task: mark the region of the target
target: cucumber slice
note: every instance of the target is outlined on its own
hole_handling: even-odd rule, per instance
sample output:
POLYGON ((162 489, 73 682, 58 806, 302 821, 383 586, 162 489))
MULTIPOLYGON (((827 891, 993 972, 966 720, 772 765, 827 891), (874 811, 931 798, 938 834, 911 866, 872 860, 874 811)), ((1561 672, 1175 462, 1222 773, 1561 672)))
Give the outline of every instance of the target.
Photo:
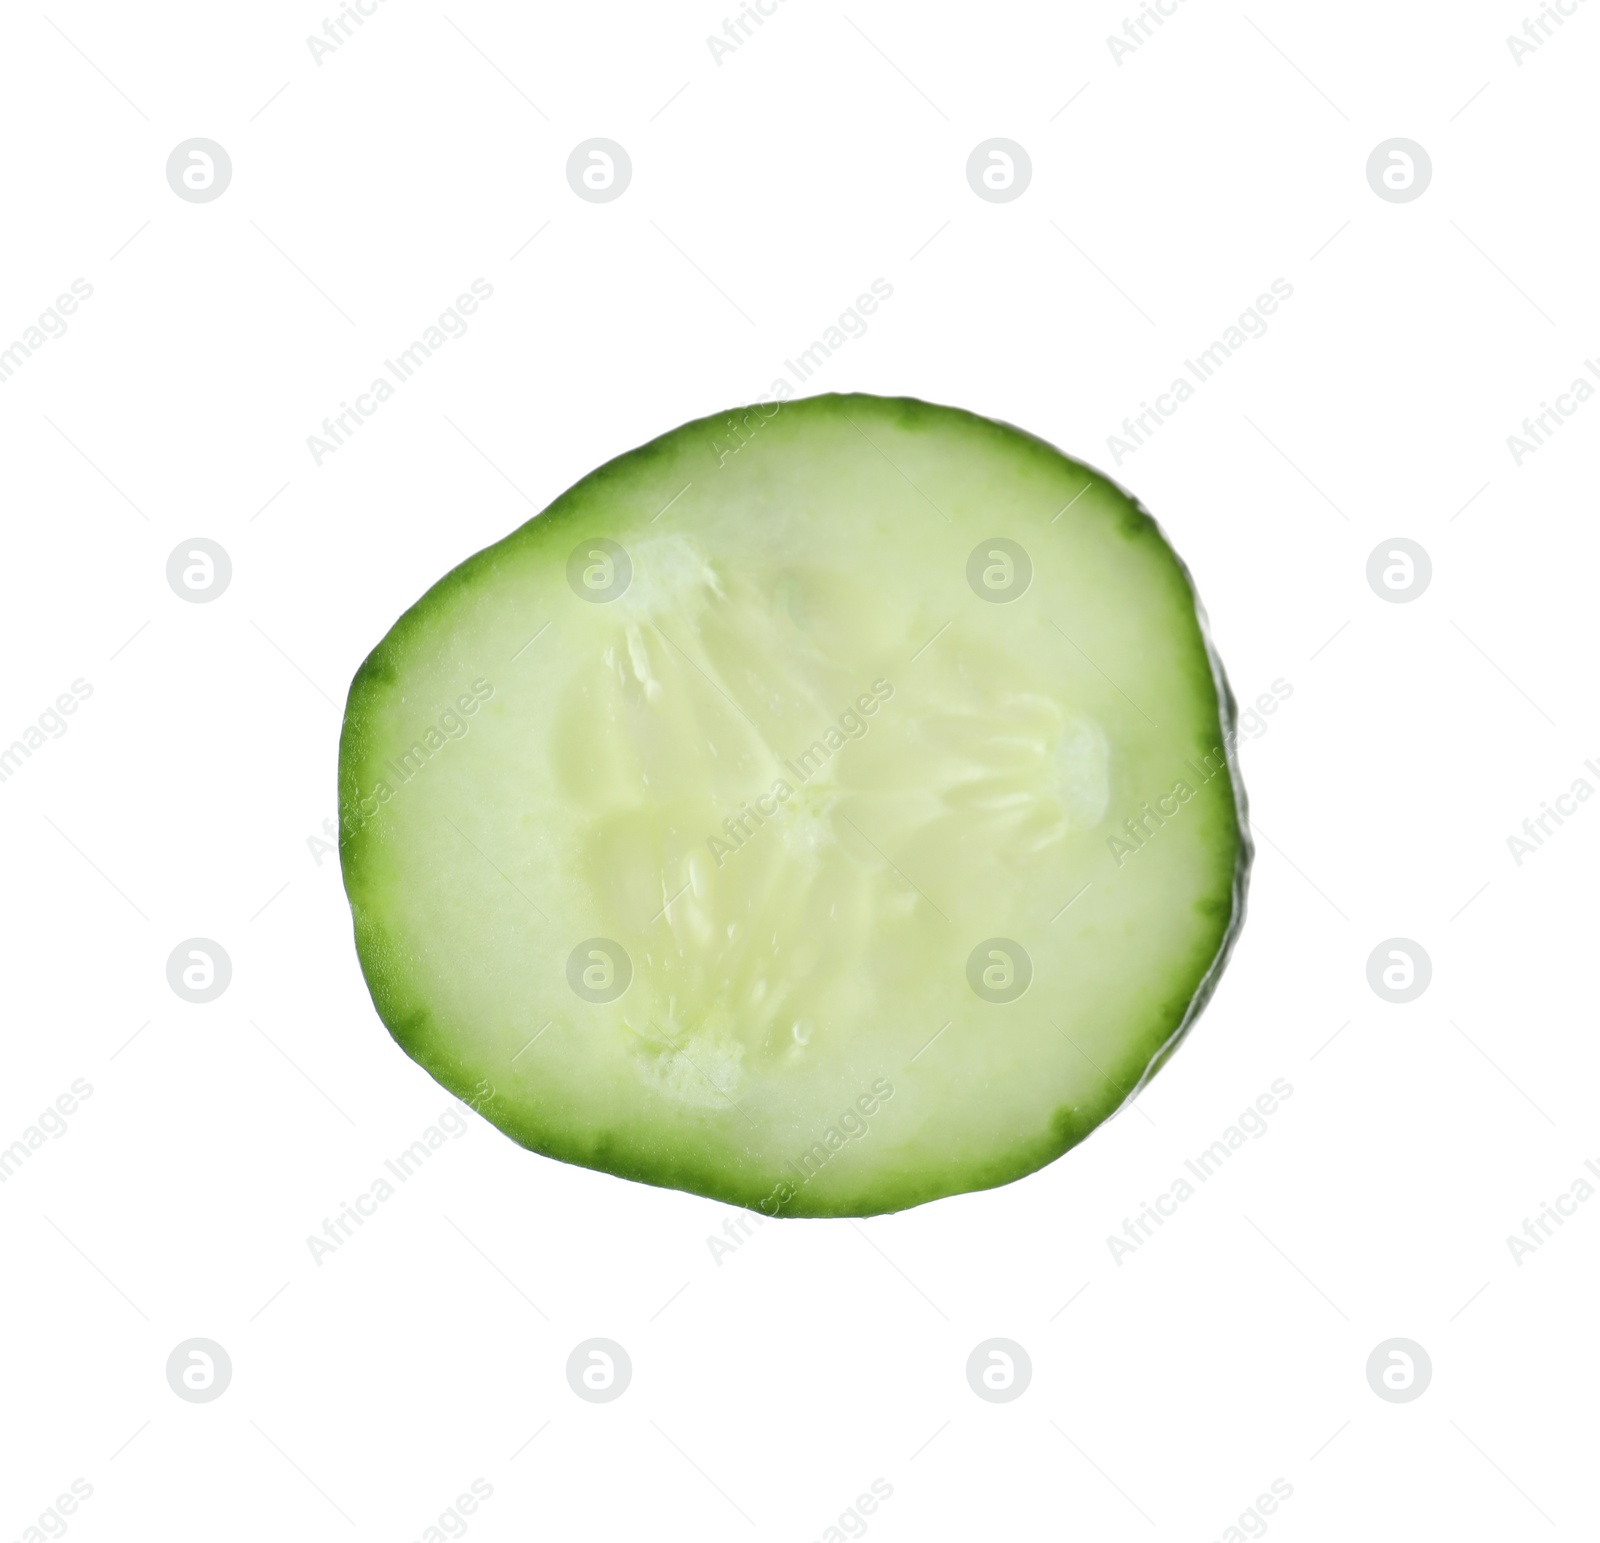
POLYGON ((341 857, 359 956, 378 1012, 403 1050, 522 1145, 558 1159, 780 1215, 868 1215, 1009 1182, 1057 1158, 1128 1101, 1174 1049, 1214 987, 1241 921, 1250 850, 1233 753, 1233 705, 1186 570, 1141 507, 1103 476, 1012 427, 917 400, 829 395, 693 422, 595 470, 529 523, 452 571, 402 616, 354 677, 340 754, 341 857))

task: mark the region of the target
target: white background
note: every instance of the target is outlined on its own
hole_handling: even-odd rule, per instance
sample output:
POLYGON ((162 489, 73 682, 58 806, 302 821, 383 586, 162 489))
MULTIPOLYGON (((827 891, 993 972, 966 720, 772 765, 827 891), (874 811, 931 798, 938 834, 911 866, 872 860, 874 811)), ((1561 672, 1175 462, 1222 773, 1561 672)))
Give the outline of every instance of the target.
POLYGON ((1184 5, 1120 65, 1106 48, 1121 2, 989 9, 787 1, 734 55, 712 62, 718 5, 385 4, 318 66, 316 5, 6 8, 1 347, 81 276, 94 296, 0 388, 2 743, 82 677, 94 694, 0 789, 6 979, 0 1146, 82 1077, 94 1093, 0 1189, 0 1539, 17 1539, 76 1477, 94 1486, 69 1531, 86 1538, 417 1538, 476 1477, 494 1486, 471 1536, 816 1540, 880 1476, 894 1494, 867 1522, 881 1538, 1218 1539, 1280 1477, 1294 1494, 1265 1524, 1276 1537, 1594 1535, 1596 1201, 1518 1265, 1505 1240, 1600 1158, 1593 1118, 1592 803, 1517 867, 1505 840, 1600 755, 1592 681, 1596 404, 1517 466, 1505 439, 1599 354, 1592 198, 1600 5, 1585 5, 1519 66, 1506 45, 1524 4, 1184 5), (337 1254, 314 1265, 304 1240, 444 1110, 448 1098, 388 1040, 358 973, 336 863, 307 846, 333 812, 340 703, 358 661, 424 587, 608 458, 691 417, 753 399, 877 276, 894 296, 807 388, 919 395, 1015 422, 1115 474, 1153 510, 1191 567, 1240 698, 1285 679, 1294 693, 1242 756, 1259 848, 1243 941, 1199 1028, 1133 1110, 1027 1181, 872 1221, 770 1223, 719 1264, 707 1246, 726 1208, 532 1157, 477 1119, 337 1254), (495 296, 351 442, 317 467, 305 439, 478 276, 495 296), (1280 276, 1295 295, 1146 446, 1115 467, 1106 438, 1280 276), (1105 1242, 1278 1077, 1295 1089, 1259 1138, 1120 1265, 1105 1242), (635 1374, 621 1400, 591 1406, 567 1388, 566 1355, 591 1335, 623 1343, 635 1374), (164 977, 169 951, 197 934, 228 949, 234 981, 210 1006, 181 1003, 164 977), (616 202, 586 204, 566 184, 567 153, 595 134, 627 147, 634 181, 616 202), (165 582, 168 553, 198 535, 229 551, 233 583, 214 604, 185 605, 165 582), (1421 999, 1395 1007, 1368 988, 1367 955, 1397 934, 1424 945, 1435 972, 1421 999), (234 178, 215 203, 185 203, 166 184, 167 154, 194 135, 226 146, 234 178), (1365 581, 1368 553, 1398 535, 1428 550, 1434 580, 1414 603, 1386 604, 1365 581), (1397 1335, 1427 1348, 1434 1378, 1420 1400, 1389 1404, 1367 1386, 1368 1352, 1397 1335), (1368 152, 1394 135, 1426 146, 1434 178, 1419 200, 1387 203, 1366 182, 1368 152), (965 1358, 993 1335, 1027 1347, 1033 1383, 1003 1406, 973 1396, 965 1358), (1032 185, 1006 205, 973 195, 965 158, 992 135, 1027 147, 1032 185), (228 1349, 233 1382, 215 1403, 174 1397, 165 1358, 196 1335, 228 1349))

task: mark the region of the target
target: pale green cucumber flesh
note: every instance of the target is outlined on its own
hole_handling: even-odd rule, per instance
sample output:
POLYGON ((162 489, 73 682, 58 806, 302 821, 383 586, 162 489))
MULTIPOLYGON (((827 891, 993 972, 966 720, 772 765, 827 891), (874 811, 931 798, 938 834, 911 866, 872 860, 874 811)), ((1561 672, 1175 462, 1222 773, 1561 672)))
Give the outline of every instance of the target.
POLYGON ((340 747, 341 854, 360 960, 380 1016, 408 1054, 522 1145, 561 1160, 784 1215, 868 1215, 1014 1180, 1055 1159, 1115 1112, 1171 1051, 1213 988, 1241 921, 1249 857, 1228 693, 1187 574, 1151 518, 1109 480, 1021 431, 952 408, 858 395, 818 397, 691 423, 596 470, 520 529, 448 574, 402 616, 354 677, 340 747))

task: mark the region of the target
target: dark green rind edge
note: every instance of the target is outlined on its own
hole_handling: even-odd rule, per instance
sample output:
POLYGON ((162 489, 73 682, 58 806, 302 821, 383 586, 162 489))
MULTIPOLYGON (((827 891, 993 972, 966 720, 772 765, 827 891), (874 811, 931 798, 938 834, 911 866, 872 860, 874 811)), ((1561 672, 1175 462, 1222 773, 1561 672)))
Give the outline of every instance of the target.
MULTIPOLYGON (((495 1110, 493 1095, 484 1096, 462 1067, 424 1041, 431 1013, 426 1007, 404 1008, 399 989, 376 956, 378 939, 363 937, 363 905, 356 893, 360 829, 346 830, 347 791, 358 792, 355 773, 364 752, 365 731, 359 715, 366 699, 397 679, 393 662, 415 622, 505 549, 551 527, 555 517, 582 493, 621 474, 628 463, 649 458, 686 431, 727 421, 733 409, 690 421, 612 459, 585 475, 529 520, 450 570, 407 608, 357 669, 348 694, 339 752, 340 857, 358 959, 378 1016, 402 1050, 441 1084, 464 1099, 518 1144, 541 1155, 656 1187, 675 1188, 771 1216, 814 1219, 889 1214, 934 1200, 1001 1187, 1041 1170, 1071 1150, 1135 1099, 1187 1036, 1216 989, 1244 923, 1249 872, 1253 858, 1245 791, 1234 759, 1226 762, 1236 815, 1236 849, 1229 921, 1180 1021, 1149 1060, 1134 1086, 1106 1113, 1083 1118, 1020 1150, 1015 1148, 963 1182, 900 1183, 881 1206, 812 1196, 809 1204, 768 1206, 772 1193, 756 1198, 760 1185, 731 1185, 723 1175, 673 1162, 651 1164, 605 1156, 605 1150, 521 1130, 516 1112, 495 1110)), ((962 409, 911 397, 878 397, 863 393, 825 393, 784 403, 787 408, 862 400, 910 416, 950 414, 1007 431, 1082 469, 1117 492, 1157 534, 1185 581, 1210 668, 1224 743, 1235 728, 1237 708, 1190 571, 1163 530, 1138 499, 1112 477, 1022 427, 962 409)))
MULTIPOLYGON (((1228 763, 1230 789, 1234 800, 1238 840, 1231 894, 1232 912, 1217 952, 1201 980, 1182 1020, 1148 1063, 1145 1070, 1116 1113, 1130 1104, 1178 1048, 1215 992, 1243 928, 1246 914, 1249 876, 1255 851, 1250 831, 1247 793, 1234 761, 1228 763)), ((1169 540, 1168 545, 1193 598, 1196 618, 1212 672, 1224 745, 1237 727, 1237 703, 1211 636, 1209 620, 1188 567, 1169 540)), ((1159 525, 1131 493, 1119 488, 1161 531, 1159 525)))

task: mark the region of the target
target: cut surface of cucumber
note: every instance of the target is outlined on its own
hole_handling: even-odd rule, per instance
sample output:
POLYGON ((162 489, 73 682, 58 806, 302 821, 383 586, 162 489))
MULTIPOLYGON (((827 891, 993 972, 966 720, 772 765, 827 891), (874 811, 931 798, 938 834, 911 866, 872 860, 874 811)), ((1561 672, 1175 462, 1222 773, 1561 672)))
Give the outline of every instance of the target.
POLYGON ((918 400, 830 394, 692 422, 595 470, 521 528, 451 571, 401 616, 350 686, 339 763, 341 857, 360 961, 379 1014, 404 1051, 516 1141, 546 1156, 784 1216, 869 1215, 1010 1181, 1050 1163, 1120 1108, 1170 1054, 1212 991, 1241 922, 1250 850, 1234 754, 1233 705, 1187 573, 1148 514, 1108 479, 1014 427, 918 400))

